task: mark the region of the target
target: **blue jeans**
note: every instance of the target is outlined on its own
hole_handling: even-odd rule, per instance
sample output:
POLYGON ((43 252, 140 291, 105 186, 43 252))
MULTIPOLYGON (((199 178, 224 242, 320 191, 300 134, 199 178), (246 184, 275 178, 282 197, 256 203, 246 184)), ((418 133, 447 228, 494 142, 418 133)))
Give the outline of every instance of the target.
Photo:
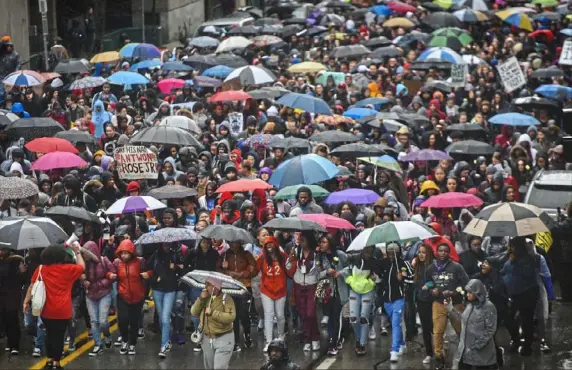
MULTIPOLYGON (((192 287, 189 289, 188 296, 189 304, 191 305, 195 303, 195 301, 199 298, 202 291, 202 288, 192 287)), ((195 330, 199 327, 200 323, 199 318, 191 315, 191 319, 193 323, 195 330)))
POLYGON ((187 292, 183 291, 176 291, 176 297, 175 302, 171 314, 172 314, 173 328, 176 335, 184 335, 185 331, 185 312, 186 306, 185 304, 186 300, 187 292))
POLYGON ((86 302, 92 326, 92 333, 95 345, 101 347, 103 344, 101 337, 102 331, 106 339, 110 337, 108 317, 110 307, 112 299, 112 293, 110 293, 98 300, 92 300, 86 297, 86 302))
POLYGON ((24 319, 25 327, 29 329, 35 326, 34 335, 34 347, 42 349, 44 346, 46 333, 42 321, 40 317, 34 317, 31 310, 24 314, 24 319))
POLYGON ((401 346, 406 344, 403 338, 403 333, 401 324, 404 311, 405 300, 402 298, 392 302, 385 302, 384 307, 392 326, 392 341, 391 352, 398 352, 401 346))
POLYGON ((360 344, 365 345, 368 339, 369 321, 368 319, 370 315, 373 305, 375 291, 373 290, 364 294, 357 293, 350 289, 349 305, 350 313, 350 324, 352 324, 356 338, 359 338, 360 344))
POLYGON ((161 348, 163 348, 169 343, 170 337, 170 322, 171 312, 175 301, 176 295, 176 291, 170 292, 165 292, 155 290, 154 289, 152 293, 161 327, 161 348))

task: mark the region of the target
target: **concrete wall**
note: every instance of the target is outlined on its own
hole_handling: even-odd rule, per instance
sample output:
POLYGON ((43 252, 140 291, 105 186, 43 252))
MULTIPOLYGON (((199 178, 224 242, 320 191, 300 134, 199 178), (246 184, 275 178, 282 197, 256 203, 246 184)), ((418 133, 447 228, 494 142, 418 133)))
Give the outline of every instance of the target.
POLYGON ((9 35, 11 38, 15 46, 15 50, 19 53, 23 61, 28 60, 30 54, 29 45, 29 29, 28 6, 28 0, 0 0, 1 7, 2 11, 0 11, 0 36, 9 35))

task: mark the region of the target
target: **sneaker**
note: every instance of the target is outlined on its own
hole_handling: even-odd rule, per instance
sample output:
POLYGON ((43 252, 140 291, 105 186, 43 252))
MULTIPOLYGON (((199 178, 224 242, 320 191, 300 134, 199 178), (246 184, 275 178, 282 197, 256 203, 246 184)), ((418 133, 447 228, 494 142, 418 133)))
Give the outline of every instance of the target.
POLYGON ((312 345, 310 343, 306 343, 303 347, 303 351, 311 351, 312 349, 312 345))
POLYGON ((179 334, 179 335, 176 336, 176 340, 178 345, 183 345, 187 342, 186 341, 184 336, 179 334))
POLYGON ((435 366, 437 370, 439 370, 444 369, 445 365, 445 360, 443 356, 437 356, 435 360, 435 366))
POLYGON ((233 350, 233 352, 241 352, 242 350, 242 349, 239 344, 235 344, 233 350))
POLYGON ((42 357, 42 354, 41 349, 36 347, 36 348, 33 349, 33 351, 32 356, 35 357, 42 357))
POLYGON ((166 344, 165 348, 166 352, 170 352, 172 348, 172 344, 170 341, 166 344))
POLYGON ((404 353, 407 347, 405 346, 407 345, 401 345, 399 351, 398 350, 398 355, 402 356, 404 353))
POLYGON ((312 351, 319 351, 320 349, 320 342, 318 341, 312 341, 312 351))
POLYGON ((244 334, 244 344, 246 349, 252 348, 253 342, 251 338, 250 334, 244 334))
POLYGON ((10 352, 10 354, 14 356, 14 355, 18 355, 19 354, 19 350, 17 349, 12 348, 10 352))
POLYGON ((122 338, 123 337, 119 336, 114 343, 115 348, 116 347, 119 347, 123 345, 122 338))
POLYGON ((266 354, 267 354, 270 343, 266 343, 263 349, 263 353, 266 354))
POLYGON ((68 345, 68 352, 70 353, 75 351, 76 349, 75 343, 73 344, 68 345))
POLYGON ((167 353, 169 353, 171 349, 172 346, 170 342, 168 342, 165 346, 161 348, 159 354, 158 352, 158 356, 162 359, 166 358, 167 353))
POLYGON ((99 355, 103 353, 104 352, 103 348, 99 346, 95 346, 91 352, 90 351, 89 356, 94 357, 99 355))
POLYGON ((427 356, 423 359, 422 363, 425 364, 430 364, 432 360, 432 356, 427 356))
POLYGON ((388 336, 388 332, 387 328, 383 327, 381 329, 381 335, 384 336, 388 336))
POLYGON ((5 352, 10 352, 11 348, 10 347, 6 347, 5 350, 5 352))
POLYGON ((129 345, 128 354, 129 355, 134 355, 136 354, 135 347, 134 345, 129 345))
POLYGON ((550 353, 551 351, 551 349, 547 344, 544 339, 543 339, 540 344, 540 351, 543 353, 550 353))
POLYGON ((120 354, 123 355, 127 354, 128 352, 128 344, 126 343, 122 343, 120 350, 120 354))
POLYGON ((372 325, 370 329, 369 330, 369 334, 368 336, 369 340, 375 340, 376 338, 376 331, 374 326, 372 325))
POLYGON ((257 328, 258 332, 262 332, 264 328, 264 321, 263 319, 259 319, 258 322, 257 328))
POLYGON ((164 359, 167 357, 167 354, 165 350, 163 349, 162 348, 158 354, 159 358, 164 359))
POLYGON ((145 338, 145 333, 143 328, 140 328, 138 331, 138 338, 143 339, 145 338))
POLYGON ((356 350, 356 354, 359 356, 365 356, 367 352, 366 353, 365 345, 361 345, 361 344, 357 346, 356 350))
POLYGON ((327 354, 330 356, 336 356, 338 353, 338 348, 335 346, 331 346, 328 350, 327 354))
POLYGON ((322 327, 326 327, 327 326, 329 321, 329 317, 328 316, 324 316, 321 321, 321 325, 322 327))
POLYGON ((111 338, 109 337, 104 337, 104 340, 105 346, 107 349, 111 348, 112 344, 113 344, 111 338))
POLYGON ((338 351, 339 351, 343 349, 343 344, 345 343, 345 339, 343 338, 339 339, 338 342, 337 347, 338 351))
POLYGON ((390 353, 390 362, 394 362, 392 363, 398 362, 399 358, 398 352, 392 351, 390 353))
POLYGON ((201 344, 195 344, 194 348, 193 346, 193 351, 198 353, 202 352, 202 348, 201 344))

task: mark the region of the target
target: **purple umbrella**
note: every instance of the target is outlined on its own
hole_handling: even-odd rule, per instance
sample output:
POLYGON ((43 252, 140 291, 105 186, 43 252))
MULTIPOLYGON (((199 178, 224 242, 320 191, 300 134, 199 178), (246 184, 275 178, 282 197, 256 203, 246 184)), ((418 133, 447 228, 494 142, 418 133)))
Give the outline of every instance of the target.
POLYGON ((452 159, 448 154, 442 151, 429 149, 423 149, 415 152, 411 152, 403 156, 398 158, 398 160, 403 162, 426 161, 431 161, 448 160, 452 159))
POLYGON ((198 76, 194 78, 194 82, 197 86, 204 87, 208 87, 217 88, 221 86, 222 86, 222 81, 215 78, 210 77, 206 76, 198 76))
POLYGON ((339 204, 343 202, 351 202, 357 205, 364 204, 373 204, 381 196, 375 192, 371 190, 363 189, 348 189, 343 191, 335 192, 330 194, 325 201, 326 204, 339 204))
POLYGON ((166 208, 165 204, 154 198, 149 196, 130 196, 118 200, 107 209, 107 214, 121 214, 126 213, 141 212, 147 210, 149 211, 166 208))

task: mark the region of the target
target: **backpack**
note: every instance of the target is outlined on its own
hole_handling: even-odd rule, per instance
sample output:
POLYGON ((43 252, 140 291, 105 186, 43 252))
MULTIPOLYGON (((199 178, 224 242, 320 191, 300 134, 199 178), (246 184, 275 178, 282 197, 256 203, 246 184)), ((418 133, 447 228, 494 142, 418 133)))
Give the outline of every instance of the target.
POLYGON ((39 317, 40 316, 46 301, 46 290, 45 286, 41 272, 42 268, 42 265, 40 265, 37 279, 34 283, 32 287, 32 297, 31 304, 32 312, 33 316, 39 317))

